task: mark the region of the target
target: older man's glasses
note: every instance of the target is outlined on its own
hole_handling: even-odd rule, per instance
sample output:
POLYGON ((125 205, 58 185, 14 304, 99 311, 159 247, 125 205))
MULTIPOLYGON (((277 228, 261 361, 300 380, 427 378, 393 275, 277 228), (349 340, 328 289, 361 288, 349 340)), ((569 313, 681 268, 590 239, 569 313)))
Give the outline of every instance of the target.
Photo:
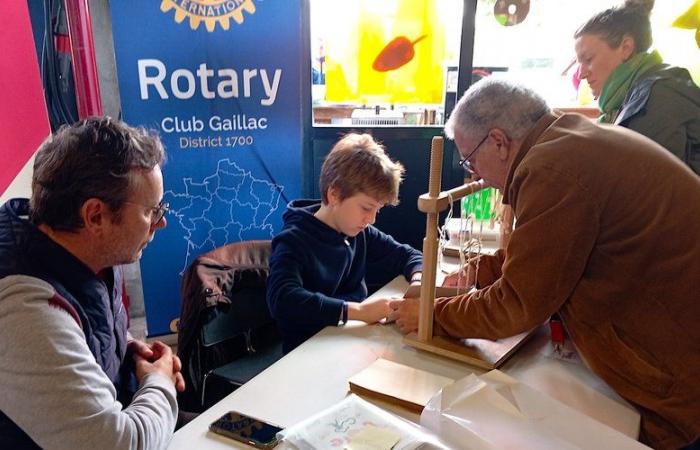
POLYGON ((127 201, 123 203, 128 203, 144 207, 145 208, 150 211, 151 226, 155 226, 159 224, 163 219, 165 215, 169 210, 169 203, 161 201, 157 206, 148 206, 137 203, 127 201))
POLYGON ((477 151, 481 145, 485 142, 489 135, 488 132, 484 137, 469 154, 465 157, 459 160, 458 164, 465 170, 470 171, 472 170, 471 164, 469 160, 477 151))

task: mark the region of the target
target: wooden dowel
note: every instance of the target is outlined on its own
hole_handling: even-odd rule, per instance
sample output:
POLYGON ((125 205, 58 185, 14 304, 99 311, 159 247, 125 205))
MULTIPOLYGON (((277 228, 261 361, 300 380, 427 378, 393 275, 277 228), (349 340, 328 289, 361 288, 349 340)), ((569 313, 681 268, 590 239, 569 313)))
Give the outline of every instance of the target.
POLYGON ((445 192, 447 195, 452 197, 453 201, 455 201, 480 190, 484 189, 484 180, 480 180, 461 185, 445 192))
POLYGON ((473 193, 484 189, 484 184, 482 180, 477 182, 472 182, 440 193, 436 196, 431 196, 430 193, 419 196, 418 203, 418 208, 421 212, 430 213, 444 211, 450 207, 450 199, 453 202, 473 193))

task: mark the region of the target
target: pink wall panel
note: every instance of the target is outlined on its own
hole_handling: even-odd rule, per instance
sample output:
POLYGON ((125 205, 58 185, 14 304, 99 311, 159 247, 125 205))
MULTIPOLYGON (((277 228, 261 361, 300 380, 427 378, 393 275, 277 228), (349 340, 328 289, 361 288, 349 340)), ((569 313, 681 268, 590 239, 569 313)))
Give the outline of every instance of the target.
POLYGON ((0 1, 0 15, 3 19, 0 28, 0 193, 4 192, 40 144, 50 132, 50 128, 40 76, 40 71, 33 39, 27 1, 0 1))

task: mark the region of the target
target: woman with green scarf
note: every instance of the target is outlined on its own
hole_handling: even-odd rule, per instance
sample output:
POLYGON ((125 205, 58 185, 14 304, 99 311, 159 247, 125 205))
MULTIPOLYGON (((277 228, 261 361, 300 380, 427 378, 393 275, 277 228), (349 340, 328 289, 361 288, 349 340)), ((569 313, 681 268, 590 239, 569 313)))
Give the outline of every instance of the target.
POLYGON ((626 0, 624 5, 608 9, 593 16, 574 34, 577 59, 580 65, 580 77, 587 80, 602 112, 599 121, 623 126, 647 136, 666 148, 689 166, 696 174, 700 175, 700 88, 694 84, 687 70, 665 64, 657 51, 648 51, 652 43, 651 26, 649 16, 653 7, 653 0, 626 0))

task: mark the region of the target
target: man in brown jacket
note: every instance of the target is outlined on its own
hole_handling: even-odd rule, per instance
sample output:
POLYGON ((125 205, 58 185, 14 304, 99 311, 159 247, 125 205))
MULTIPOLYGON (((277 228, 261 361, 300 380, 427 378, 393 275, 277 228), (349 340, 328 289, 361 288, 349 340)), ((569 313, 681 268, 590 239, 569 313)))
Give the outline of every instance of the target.
MULTIPOLYGON (((504 193, 504 203, 513 206, 517 222, 506 251, 499 261, 490 260, 492 279, 478 278, 480 288, 468 294, 436 300, 434 332, 461 338, 499 339, 534 328, 558 312, 576 348, 592 370, 622 396, 638 408, 642 417, 641 440, 656 448, 678 448, 691 443, 700 437, 700 194, 700 179, 676 158, 653 141, 624 128, 597 124, 580 115, 554 113, 536 93, 507 81, 490 78, 475 84, 460 100, 444 129, 448 137, 454 138, 464 167, 504 193)), ((417 299, 393 303, 399 326, 405 333, 417 329, 417 299)))

